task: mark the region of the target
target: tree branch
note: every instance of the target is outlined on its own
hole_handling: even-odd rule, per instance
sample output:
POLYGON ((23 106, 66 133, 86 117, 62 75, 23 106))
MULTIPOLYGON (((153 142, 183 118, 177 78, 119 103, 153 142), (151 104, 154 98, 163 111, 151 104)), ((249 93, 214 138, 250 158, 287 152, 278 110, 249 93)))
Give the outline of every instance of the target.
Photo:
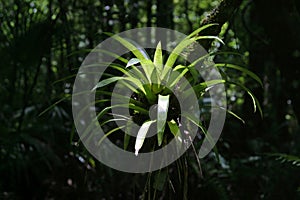
MULTIPOLYGON (((235 10, 241 5, 242 1, 243 0, 222 0, 219 5, 208 14, 206 18, 202 20, 201 25, 202 26, 213 23, 217 23, 218 25, 217 26, 213 26, 207 29, 202 32, 203 35, 207 35, 218 36, 221 30, 221 28, 233 15, 235 10)), ((208 41, 207 39, 207 41, 202 41, 204 42, 200 44, 207 50, 210 48, 212 40, 208 41)))

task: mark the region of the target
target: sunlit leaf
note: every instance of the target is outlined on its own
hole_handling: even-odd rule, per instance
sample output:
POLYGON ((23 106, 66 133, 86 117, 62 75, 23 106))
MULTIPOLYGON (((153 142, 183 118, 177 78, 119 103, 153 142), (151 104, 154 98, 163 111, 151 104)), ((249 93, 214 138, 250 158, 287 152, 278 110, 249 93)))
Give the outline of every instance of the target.
POLYGON ((91 90, 95 90, 97 89, 105 86, 117 81, 122 80, 127 80, 131 82, 137 86, 140 90, 146 94, 146 92, 144 88, 142 82, 141 84, 140 80, 132 77, 110 77, 112 78, 105 79, 96 84, 96 86, 91 90))
POLYGON ((178 126, 174 120, 169 121, 167 122, 171 132, 175 138, 181 135, 180 130, 178 126))
POLYGON ((164 132, 166 122, 168 113, 169 101, 169 95, 163 96, 164 95, 160 95, 158 96, 157 119, 157 130, 158 146, 160 146, 162 144, 164 132))
POLYGON ((215 36, 198 36, 200 37, 196 37, 195 40, 202 40, 213 39, 217 40, 223 44, 225 44, 219 37, 215 36))
POLYGON ((188 68, 185 68, 180 74, 174 73, 171 74, 171 77, 169 81, 170 82, 172 83, 168 84, 169 89, 170 88, 173 88, 180 80, 189 70, 188 68))
POLYGON ((183 141, 182 140, 181 132, 177 124, 174 120, 169 121, 167 122, 168 124, 168 126, 170 130, 174 137, 177 144, 177 148, 180 148, 183 141))
POLYGON ((100 124, 100 126, 103 126, 107 124, 107 123, 120 121, 124 121, 124 122, 129 120, 122 118, 112 118, 114 119, 110 119, 105 121, 100 124))
POLYGON ((160 41, 157 45, 156 50, 154 56, 154 60, 153 62, 159 74, 160 72, 161 74, 163 67, 163 59, 162 54, 161 43, 160 41))
POLYGON ((240 71, 248 75, 255 80, 262 86, 263 86, 263 84, 260 78, 254 73, 247 69, 237 65, 225 63, 216 63, 215 66, 218 67, 223 67, 235 69, 240 71))
POLYGON ((39 117, 46 113, 47 112, 52 109, 57 105, 63 101, 71 97, 71 95, 66 95, 66 97, 62 98, 61 99, 57 101, 53 104, 47 108, 38 115, 39 117))
POLYGON ((125 39, 136 47, 137 47, 137 48, 143 55, 145 59, 150 60, 150 57, 147 52, 144 48, 144 47, 139 44, 135 41, 129 38, 123 38, 125 39))
POLYGON ((125 68, 127 68, 133 65, 140 63, 140 60, 136 58, 133 58, 129 60, 125 68))
POLYGON ((153 123, 157 121, 155 120, 151 120, 153 121, 148 121, 143 124, 139 130, 136 138, 135 147, 135 155, 137 156, 143 144, 146 137, 147 133, 149 129, 152 124, 153 123))
POLYGON ((209 24, 202 26, 194 31, 190 34, 189 34, 187 38, 190 38, 195 36, 201 32, 202 31, 210 27, 220 25, 216 23, 212 23, 214 24, 209 24))
MULTIPOLYGON (((215 106, 211 108, 213 108, 222 109, 220 110, 225 110, 226 112, 239 120, 244 124, 245 124, 245 121, 239 116, 235 113, 223 107, 219 106, 215 106)), ((212 107, 210 106, 209 106, 207 107, 212 107)), ((205 105, 204 107, 206 107, 205 105)))
MULTIPOLYGON (((242 123, 245 124, 245 121, 239 116, 237 114, 227 109, 226 109, 226 112, 228 113, 242 122, 242 123)), ((223 109, 222 107, 219 108, 223 109)), ((225 109, 225 108, 224 108, 225 109)))
POLYGON ((179 56, 186 47, 192 44, 192 43, 196 41, 193 39, 186 39, 182 41, 174 48, 174 49, 171 53, 166 62, 162 75, 162 77, 164 77, 168 70, 173 67, 174 64, 179 56), (167 67, 169 68, 166 68, 167 67))
POLYGON ((188 37, 181 41, 174 49, 171 53, 167 60, 161 76, 161 79, 164 79, 168 73, 170 69, 170 67, 171 69, 179 56, 183 51, 185 49, 194 42, 198 40, 209 39, 215 39, 224 44, 224 43, 219 37, 215 36, 197 36, 199 37, 190 38, 188 37))
POLYGON ((104 116, 103 115, 107 114, 107 113, 110 109, 119 107, 124 108, 129 108, 137 111, 143 114, 148 115, 149 113, 149 111, 139 106, 135 105, 131 103, 127 104, 129 103, 125 103, 123 104, 118 104, 106 107, 97 115, 97 119, 99 119, 104 116))
POLYGON ((91 90, 97 90, 95 89, 100 88, 110 84, 119 80, 121 80, 125 78, 126 77, 113 77, 111 78, 105 79, 96 84, 96 86, 91 90))
POLYGON ((195 93, 198 97, 202 94, 208 90, 208 88, 211 88, 216 85, 221 84, 226 82, 225 80, 215 79, 217 80, 212 80, 203 82, 198 84, 187 90, 184 94, 185 95, 184 98, 188 98, 191 94, 193 94, 194 91, 195 93))
POLYGON ((126 126, 121 126, 116 128, 115 128, 111 130, 107 133, 99 140, 98 145, 102 145, 101 144, 105 138, 106 138, 113 133, 124 128, 126 126))
POLYGON ((178 71, 178 70, 186 68, 186 66, 182 65, 178 65, 172 70, 174 71, 178 71))
POLYGON ((132 44, 134 42, 131 42, 117 35, 113 35, 112 38, 118 41, 125 47, 133 53, 140 62, 145 73, 149 81, 150 84, 151 82, 151 75, 154 69, 154 65, 147 55, 145 55, 145 50, 141 47, 138 48, 136 45, 132 44))
POLYGON ((263 113, 259 102, 257 98, 255 96, 251 91, 252 90, 250 90, 242 84, 236 82, 230 81, 227 82, 230 84, 236 85, 240 87, 247 92, 250 97, 251 97, 253 105, 254 111, 255 113, 258 107, 259 112, 261 116, 262 117, 263 117, 263 113))

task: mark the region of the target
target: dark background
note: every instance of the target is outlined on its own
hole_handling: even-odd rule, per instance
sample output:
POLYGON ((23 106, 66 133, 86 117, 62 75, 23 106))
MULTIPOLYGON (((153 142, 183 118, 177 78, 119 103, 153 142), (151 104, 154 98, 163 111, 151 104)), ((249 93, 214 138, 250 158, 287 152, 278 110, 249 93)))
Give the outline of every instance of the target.
MULTIPOLYGON (((183 199, 300 199, 300 152, 300 133, 299 129, 300 109, 299 91, 300 85, 300 1, 296 0, 241 0, 226 0, 221 2, 217 0, 144 0, 111 0, 0 0, 0 7, 0 149, 0 199, 139 199, 143 197, 147 199, 183 199), (184 158, 168 167, 169 174, 166 182, 148 174, 130 174, 119 172, 105 166, 89 155, 79 140, 73 124, 70 99, 73 82, 78 68, 88 52, 107 37, 102 32, 116 33, 138 27, 154 26, 170 28, 188 34, 202 25, 215 21, 220 24, 219 29, 211 30, 208 34, 219 35, 227 45, 212 43, 212 48, 222 51, 231 51, 241 53, 243 57, 229 56, 219 57, 223 62, 239 64, 255 72, 263 81, 263 89, 236 71, 228 71, 229 75, 238 77, 259 98, 263 111, 263 118, 257 113, 253 114, 253 105, 245 92, 233 87, 228 88, 229 108, 245 120, 245 124, 228 115, 222 136, 217 145, 221 159, 218 163, 213 154, 201 160, 203 178, 201 178, 192 150, 184 158)), ((209 50, 211 44, 202 44, 209 50)))

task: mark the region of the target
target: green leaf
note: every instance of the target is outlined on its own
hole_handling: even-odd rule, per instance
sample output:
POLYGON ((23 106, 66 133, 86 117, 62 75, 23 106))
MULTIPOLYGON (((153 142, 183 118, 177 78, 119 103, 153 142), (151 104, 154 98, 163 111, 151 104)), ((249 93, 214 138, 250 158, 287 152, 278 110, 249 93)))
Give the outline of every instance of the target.
POLYGON ((136 138, 135 147, 135 155, 137 156, 139 151, 141 148, 143 144, 146 137, 146 135, 150 127, 156 120, 151 120, 153 121, 148 121, 144 123, 143 124, 139 130, 136 138))
POLYGON ((148 80, 149 80, 149 84, 153 83, 152 82, 152 81, 151 77, 153 72, 155 68, 154 65, 151 60, 146 60, 142 63, 142 67, 145 73, 148 80))
MULTIPOLYGON (((114 93, 113 95, 117 98, 115 99, 117 99, 123 103, 124 102, 129 102, 135 105, 142 107, 144 106, 144 103, 141 102, 130 97, 124 96, 123 94, 119 94, 115 92, 114 93)), ((112 92, 103 91, 99 91, 100 94, 103 95, 108 96, 110 102, 111 100, 112 92)), ((98 91, 97 92, 98 94, 98 91)))
POLYGON ((188 113, 182 113, 182 116, 186 118, 187 119, 200 128, 203 133, 206 134, 207 132, 206 128, 200 123, 202 122, 197 123, 197 119, 196 121, 195 117, 188 113))
POLYGON ((172 120, 167 122, 171 132, 175 138, 181 135, 180 130, 176 122, 172 119, 172 120))
POLYGON ((217 80, 212 80, 206 81, 195 86, 193 88, 196 92, 200 92, 206 89, 215 85, 221 84, 226 82, 225 80, 219 79, 215 79, 217 80))
POLYGON ((186 68, 186 66, 182 65, 178 65, 172 70, 174 71, 178 71, 178 70, 186 68))
MULTIPOLYGON (((239 54, 241 53, 226 51, 221 51, 223 52, 217 51, 219 52, 209 52, 209 53, 202 56, 197 59, 192 63, 189 66, 188 64, 188 68, 194 68, 196 64, 200 62, 200 61, 204 61, 204 59, 209 59, 207 58, 212 57, 218 55, 228 55, 226 54, 232 55, 243 56, 245 55, 239 54)), ((206 66, 206 68, 211 67, 213 66, 206 66)))
POLYGON ((126 64, 128 61, 128 60, 115 53, 102 49, 98 48, 96 49, 87 50, 86 52, 99 53, 103 53, 108 55, 126 64))
POLYGON ((215 85, 221 84, 226 82, 225 80, 217 79, 216 80, 212 80, 204 82, 198 84, 192 88, 188 89, 184 94, 185 95, 184 98, 188 98, 194 91, 195 93, 198 97, 203 93, 209 88, 213 87, 215 85))
POLYGON ((97 89, 105 86, 117 81, 124 79, 126 77, 113 77, 111 78, 105 79, 96 84, 96 86, 91 90, 95 90, 97 89))
POLYGON ((126 122, 126 126, 124 136, 124 150, 126 150, 128 146, 130 139, 130 135, 128 133, 132 131, 131 128, 132 130, 132 124, 135 123, 131 120, 128 120, 127 124, 126 122))
POLYGON ((62 98, 61 99, 57 101, 53 104, 47 108, 38 115, 39 117, 46 113, 47 112, 52 109, 61 102, 71 97, 71 95, 66 95, 66 97, 62 98))
POLYGON ((107 133, 99 140, 98 145, 100 145, 103 141, 103 140, 113 133, 119 130, 120 130, 126 126, 121 126, 116 128, 115 128, 111 130, 107 133))
POLYGON ((151 77, 152 82, 151 89, 155 95, 156 94, 157 94, 161 92, 164 86, 162 84, 161 86, 160 73, 159 74, 157 70, 156 70, 154 70, 151 77))
POLYGON ((140 51, 137 47, 127 40, 123 38, 118 35, 114 35, 110 33, 105 33, 110 36, 111 36, 111 37, 119 42, 125 47, 129 50, 141 61, 145 59, 148 59, 144 56, 143 52, 140 51))
POLYGON ((191 73, 193 80, 192 84, 194 85, 198 82, 199 78, 199 74, 198 69, 197 71, 194 67, 190 67, 192 68, 189 68, 189 72, 191 73))
POLYGON ((154 61, 153 61, 155 68, 153 71, 151 78, 152 82, 155 83, 152 88, 152 89, 156 94, 160 92, 162 88, 161 87, 161 76, 160 78, 163 68, 163 59, 161 46, 161 42, 160 41, 157 45, 156 50, 154 54, 154 61))
POLYGON ((257 98, 255 96, 251 91, 252 90, 250 90, 242 84, 236 82, 228 81, 227 83, 239 86, 240 87, 248 93, 248 94, 251 98, 253 103, 254 111, 255 113, 258 107, 259 112, 261 116, 262 117, 263 117, 263 113, 259 102, 257 98))
POLYGON ((189 65, 188 64, 188 68, 194 68, 196 64, 200 62, 200 61, 204 61, 203 60, 208 58, 213 55, 213 53, 209 53, 207 54, 202 56, 197 59, 189 65))
POLYGON ((198 63, 203 60, 208 58, 211 57, 218 55, 234 55, 243 57, 245 55, 236 52, 228 51, 218 51, 216 52, 209 52, 209 53, 202 56, 197 59, 192 63, 188 66, 189 68, 193 67, 198 63))
POLYGON ((166 76, 170 73, 169 72, 175 63, 177 59, 182 52, 186 47, 190 45, 194 42, 195 42, 195 39, 192 39, 186 38, 180 42, 173 50, 169 56, 167 60, 161 75, 161 80, 167 79, 165 80, 168 81, 168 77, 166 76))
POLYGON ((185 39, 181 41, 173 50, 169 56, 166 62, 166 64, 163 71, 162 75, 164 75, 166 74, 166 70, 167 70, 171 68, 172 68, 178 57, 186 47, 190 45, 194 42, 196 41, 193 39, 185 39), (167 66, 167 69, 166 68, 167 66))
POLYGON ((142 83, 141 83, 139 79, 131 77, 110 77, 112 78, 105 79, 101 81, 97 84, 96 85, 92 90, 96 90, 97 89, 105 86, 117 81, 122 80, 127 80, 131 82, 137 86, 145 95, 146 93, 146 92, 144 88, 142 83))
POLYGON ((131 103, 127 104, 126 103, 124 104, 118 104, 106 107, 97 115, 97 119, 99 119, 103 117, 110 109, 118 107, 127 108, 129 108, 139 112, 142 114, 148 115, 149 113, 149 111, 141 107, 131 103))
POLYGON ((291 165, 297 165, 295 166, 300 167, 300 157, 294 156, 296 155, 291 155, 280 153, 268 153, 265 155, 277 157, 276 159, 281 161, 282 162, 288 162, 293 164, 291 165))
POLYGON ((162 144, 164 132, 166 120, 167 120, 168 111, 169 103, 169 95, 163 96, 164 95, 160 95, 158 96, 157 119, 157 128, 158 146, 159 146, 162 144))
MULTIPOLYGON (((132 78, 134 80, 139 80, 139 85, 143 85, 141 84, 146 83, 148 82, 146 77, 134 66, 132 67, 132 71, 127 71, 122 67, 118 65, 114 64, 111 64, 110 67, 117 70, 121 72, 128 77, 132 78)), ((131 88, 133 87, 128 87, 128 88, 137 93, 136 89, 131 88)), ((128 86, 127 84, 124 85, 128 86)))
POLYGON ((142 82, 144 83, 142 84, 148 84, 149 82, 147 78, 148 77, 145 77, 143 73, 139 68, 139 67, 134 66, 130 67, 132 68, 131 76, 137 78, 142 82))
MULTIPOLYGON (((228 113, 239 120, 244 124, 245 124, 245 121, 239 116, 233 112, 227 109, 226 110, 227 114, 228 113)), ((222 109, 226 109, 221 107, 220 107, 222 109)))
POLYGON ((170 130, 174 137, 177 144, 177 146, 178 150, 181 146, 180 146, 182 143, 181 132, 176 122, 172 119, 172 120, 167 122, 168 124, 168 126, 170 130))
POLYGON ((95 105, 99 106, 99 104, 104 103, 111 101, 111 99, 103 99, 99 100, 93 101, 87 104, 83 107, 82 107, 78 113, 77 114, 77 118, 73 120, 79 121, 78 120, 82 117, 82 113, 83 115, 85 111, 89 109, 95 105))
POLYGON ((139 93, 139 91, 135 89, 135 87, 128 83, 122 80, 120 80, 120 83, 127 87, 129 89, 137 94, 139 93))
MULTIPOLYGON (((99 123, 98 120, 100 118, 109 111, 112 107, 105 107, 107 108, 103 109, 101 113, 100 112, 94 120, 93 118, 93 122, 89 124, 87 128, 85 130, 82 136, 84 139, 91 130, 93 124, 97 124, 99 123)), ((113 115, 118 118, 115 119, 115 118, 107 120, 101 123, 100 126, 102 126, 110 122, 122 121, 126 121, 130 120, 130 116, 129 116, 114 114, 111 113, 111 115, 113 115)))
POLYGON ((248 75, 255 80, 263 87, 263 84, 261 80, 256 74, 245 68, 241 67, 237 65, 224 63, 216 63, 215 66, 218 67, 225 67, 235 69, 240 71, 248 75))
POLYGON ((215 36, 199 36, 194 38, 196 39, 194 40, 201 40, 205 39, 203 40, 209 39, 213 39, 217 40, 223 44, 225 44, 219 37, 215 36))
POLYGON ((159 74, 160 73, 161 73, 163 69, 163 59, 162 54, 161 43, 160 41, 157 45, 156 50, 154 56, 154 62, 153 62, 159 74))
POLYGON ((133 65, 140 63, 140 60, 136 58, 133 58, 129 60, 125 68, 127 68, 133 65))
POLYGON ((130 139, 130 135, 125 132, 124 135, 124 150, 127 150, 130 139))
POLYGON ((151 83, 151 75, 155 67, 151 60, 147 57, 147 54, 145 54, 145 50, 141 47, 139 48, 127 40, 117 35, 113 35, 112 38, 116 40, 133 53, 140 62, 145 73, 147 78, 148 78, 149 83, 151 83))
POLYGON ((194 31, 189 35, 188 36, 187 38, 191 38, 195 36, 202 31, 212 26, 216 26, 220 24, 214 23, 212 24, 208 24, 203 26, 199 28, 194 31))
POLYGON ((171 68, 172 68, 178 57, 182 52, 183 50, 194 42, 198 40, 209 39, 215 39, 224 44, 224 43, 219 37, 215 36, 197 36, 199 37, 192 38, 188 37, 181 41, 174 49, 171 53, 167 60, 166 64, 163 70, 161 77, 163 80, 168 73, 170 69, 171 68))
POLYGON ((227 111, 226 112, 239 120, 244 124, 245 124, 245 121, 239 116, 235 113, 223 107, 219 106, 205 106, 203 107, 213 108, 217 108, 223 110, 227 111))
POLYGON ((100 124, 100 126, 104 126, 106 124, 110 122, 124 121, 128 121, 128 119, 122 118, 115 118, 117 119, 114 118, 112 119, 107 120, 100 124))
POLYGON ((129 39, 130 38, 125 38, 125 39, 136 47, 137 47, 137 48, 143 55, 145 59, 150 60, 150 58, 147 52, 144 48, 145 47, 143 47, 139 44, 133 40, 129 39))
POLYGON ((177 73, 173 73, 171 74, 171 78, 170 82, 172 83, 168 84, 169 86, 169 88, 173 88, 180 80, 189 70, 190 69, 186 68, 178 75, 177 73))
POLYGON ((77 76, 77 74, 73 74, 68 76, 67 76, 61 79, 57 80, 52 83, 52 85, 54 85, 60 82, 67 81, 65 80, 71 79, 77 76))
POLYGON ((123 66, 115 64, 111 64, 110 67, 117 70, 121 72, 125 75, 129 76, 130 78, 130 76, 135 77, 131 75, 133 74, 130 74, 127 70, 123 68, 123 66))
MULTIPOLYGON (((213 145, 214 143, 212 138, 210 134, 200 121, 199 122, 198 124, 197 121, 195 118, 195 117, 188 113, 183 113, 182 116, 184 117, 200 128, 211 145, 213 145)), ((219 155, 218 150, 216 146, 217 145, 214 145, 213 148, 213 150, 215 154, 218 161, 219 163, 219 155)))

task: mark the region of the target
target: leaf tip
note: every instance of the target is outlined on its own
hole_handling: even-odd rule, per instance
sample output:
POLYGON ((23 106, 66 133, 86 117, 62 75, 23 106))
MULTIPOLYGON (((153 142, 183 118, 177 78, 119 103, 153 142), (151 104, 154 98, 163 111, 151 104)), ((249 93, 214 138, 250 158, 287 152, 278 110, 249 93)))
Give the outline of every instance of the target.
POLYGON ((161 41, 159 41, 157 45, 158 46, 156 47, 161 49, 161 41))
POLYGON ((94 92, 97 88, 97 86, 96 86, 92 88, 91 91, 92 92, 94 92))

